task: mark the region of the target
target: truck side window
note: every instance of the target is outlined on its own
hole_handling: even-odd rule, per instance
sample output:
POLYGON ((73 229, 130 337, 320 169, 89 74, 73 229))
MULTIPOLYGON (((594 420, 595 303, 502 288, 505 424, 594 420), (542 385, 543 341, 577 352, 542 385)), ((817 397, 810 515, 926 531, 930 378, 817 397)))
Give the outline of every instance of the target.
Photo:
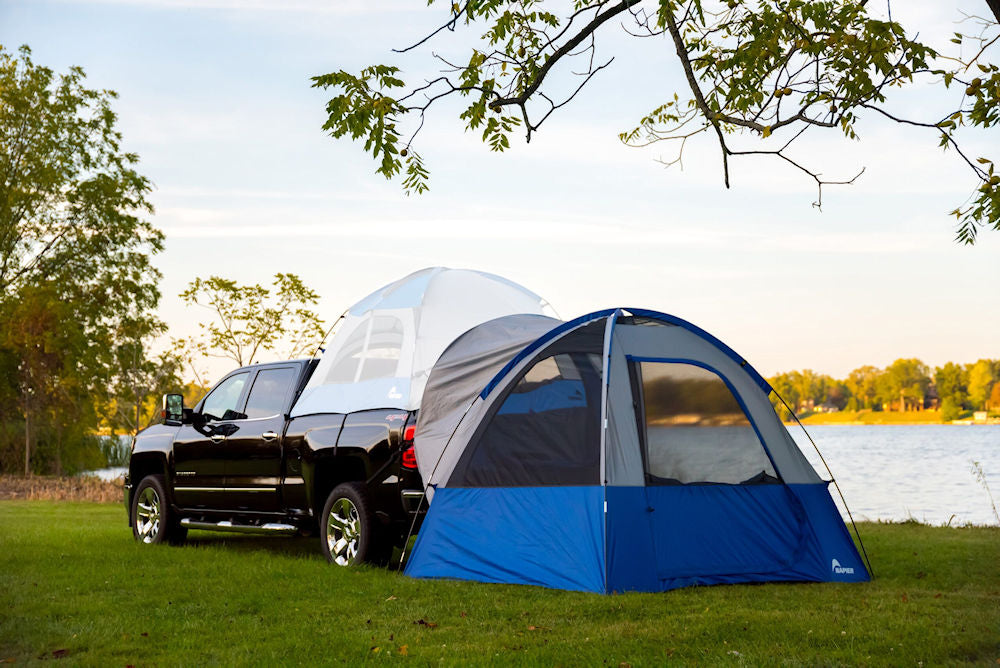
POLYGON ((236 411, 238 402, 245 384, 248 379, 249 373, 243 372, 229 377, 213 390, 205 400, 201 411, 203 415, 211 419, 233 419, 237 416, 243 416, 236 411))
POLYGON ((297 376, 296 369, 289 367, 284 368, 266 369, 259 371, 251 389, 245 411, 249 419, 275 416, 282 412, 288 391, 297 376))

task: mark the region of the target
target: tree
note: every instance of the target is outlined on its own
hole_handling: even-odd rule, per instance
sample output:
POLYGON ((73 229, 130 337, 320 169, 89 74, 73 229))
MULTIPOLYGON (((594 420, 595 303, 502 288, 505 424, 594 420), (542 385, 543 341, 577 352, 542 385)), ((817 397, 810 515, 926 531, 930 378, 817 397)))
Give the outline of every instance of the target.
POLYGON ((811 410, 824 401, 825 397, 825 393, 826 377, 816 373, 810 369, 803 369, 805 370, 792 372, 792 383, 796 386, 800 404, 800 410, 811 410))
POLYGON ((213 320, 199 323, 203 330, 202 336, 190 338, 180 343, 199 384, 204 385, 196 364, 198 355, 231 359, 241 366, 252 364, 261 352, 272 351, 286 359, 312 354, 321 343, 324 335, 323 322, 311 308, 318 302, 318 294, 309 288, 294 274, 277 273, 269 289, 258 284, 243 286, 231 280, 213 276, 206 279, 196 278, 180 296, 189 304, 204 307, 213 313, 213 320))
POLYGON ((962 407, 951 395, 943 399, 941 403, 941 418, 945 421, 950 421, 958 419, 961 417, 962 407))
POLYGON ((980 359, 975 363, 968 366, 968 388, 969 400, 972 408, 978 410, 985 410, 993 384, 998 380, 998 364, 992 360, 986 359, 980 359))
POLYGON ((25 476, 32 472, 31 463, 36 425, 50 406, 69 393, 64 384, 67 367, 79 343, 79 332, 76 328, 59 326, 63 318, 72 323, 71 315, 63 303, 43 290, 22 290, 17 303, 4 311, 5 325, 2 346, 13 353, 16 360, 16 376, 14 380, 18 399, 24 421, 23 471, 25 476))
MULTIPOLYGON (((17 395, 26 454, 26 473, 31 470, 37 435, 45 434, 53 468, 58 471, 71 443, 80 442, 97 427, 94 398, 102 396, 113 377, 113 349, 124 326, 149 320, 157 304, 159 274, 151 264, 151 256, 162 249, 163 235, 144 217, 153 211, 147 199, 152 184, 136 171, 138 156, 124 150, 112 104, 115 92, 86 88, 84 71, 76 66, 58 77, 51 69, 34 64, 25 45, 16 55, 0 46, 0 361, 18 371, 0 378, 0 395, 17 395)), ((12 428, 0 435, 5 440, 16 430, 12 428)))
POLYGON ((994 383, 991 390, 989 399, 987 403, 986 408, 993 411, 1000 411, 1000 381, 994 383))
POLYGON ((120 431, 134 435, 149 426, 159 418, 160 407, 156 400, 164 393, 175 390, 180 383, 181 359, 171 348, 154 355, 151 350, 154 341, 164 333, 166 326, 160 320, 151 318, 137 322, 125 323, 113 348, 113 361, 111 379, 102 413, 113 435, 120 431))
POLYGON ((949 362, 935 370, 934 379, 938 394, 941 399, 943 410, 946 401, 960 410, 968 404, 968 372, 963 366, 952 362, 949 362))
POLYGON ((769 397, 774 408, 780 418, 784 421, 790 420, 791 416, 780 400, 783 399, 789 407, 797 408, 800 403, 800 396, 796 387, 792 373, 785 372, 767 379, 773 390, 769 397))
MULTIPOLYGON (((818 406, 828 402, 840 409, 844 408, 848 400, 848 390, 846 386, 827 375, 818 374, 811 370, 807 369, 800 371, 792 371, 776 375, 768 380, 773 390, 798 412, 811 411, 818 406)), ((780 403, 775 397, 772 402, 777 410, 780 403)), ((779 409, 779 415, 784 415, 779 409)))
POLYGON ((850 372, 845 382, 856 409, 868 409, 875 408, 878 403, 878 385, 882 371, 876 367, 868 365, 857 368, 850 372))
POLYGON ((333 136, 362 141, 378 163, 377 172, 390 179, 402 173, 405 191, 419 193, 427 190, 428 171, 415 147, 426 117, 444 99, 456 96, 468 100, 459 117, 467 130, 477 131, 494 152, 508 149, 512 131, 524 131, 526 140, 615 59, 598 59, 598 42, 617 24, 636 37, 662 37, 671 43, 688 88, 682 95, 674 92, 619 137, 631 147, 669 141, 678 151, 670 164, 680 163, 687 140, 704 132, 714 137, 720 148, 723 183, 729 188, 731 159, 769 156, 798 170, 817 185, 816 207, 821 205, 823 185, 853 183, 863 171, 834 180, 821 178, 819 167, 790 154, 790 149, 806 131, 832 131, 857 140, 856 125, 865 116, 875 116, 922 129, 969 166, 974 181, 971 197, 952 212, 958 218, 957 240, 972 244, 981 228, 1000 229, 1000 177, 991 158, 967 156, 955 139, 960 126, 996 127, 1000 122, 1000 68, 989 61, 1000 39, 1000 1, 988 0, 994 18, 969 17, 967 34, 956 33, 952 41, 973 55, 950 56, 916 40, 897 22, 872 17, 867 0, 719 0, 581 0, 560 4, 538 0, 466 0, 451 3, 441 27, 396 54, 415 52, 462 24, 482 30, 466 58, 447 58, 433 51, 442 75, 407 85, 397 65, 372 65, 355 74, 342 70, 314 77, 313 86, 333 90, 323 128, 333 136), (945 95, 953 87, 965 90, 960 102, 938 118, 906 118, 886 104, 893 89, 922 86, 929 81, 945 95), (577 81, 563 91, 559 86, 574 75, 577 81))
POLYGON ((149 253, 161 251, 163 235, 141 216, 153 210, 146 198, 152 184, 134 170, 139 156, 122 150, 122 137, 116 128, 117 117, 111 108, 115 92, 84 88, 84 71, 76 66, 57 79, 51 69, 35 65, 26 46, 20 49, 20 60, 0 47, 0 268, 0 294, 10 294, 23 285, 64 280, 98 282, 110 272, 129 289, 150 278, 149 253))
POLYGON ((907 410, 907 406, 911 406, 916 410, 922 410, 927 387, 930 383, 929 370, 919 359, 898 359, 887 368, 882 378, 881 397, 884 403, 891 404, 898 398, 900 412, 907 410))
POLYGON ((826 386, 826 397, 824 403, 828 403, 834 406, 839 410, 845 410, 851 397, 850 391, 844 382, 835 380, 829 377, 825 377, 828 379, 826 386))

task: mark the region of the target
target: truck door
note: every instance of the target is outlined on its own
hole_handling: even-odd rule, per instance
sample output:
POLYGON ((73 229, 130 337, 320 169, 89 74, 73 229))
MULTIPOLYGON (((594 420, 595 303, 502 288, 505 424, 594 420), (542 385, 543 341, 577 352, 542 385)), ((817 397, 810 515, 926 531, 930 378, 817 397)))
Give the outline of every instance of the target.
POLYGON ((276 511, 281 509, 282 441, 286 419, 285 415, 300 369, 295 365, 263 368, 257 371, 250 388, 244 411, 246 418, 239 421, 239 429, 228 436, 225 443, 226 461, 226 508, 235 510, 276 511))
POLYGON ((241 371, 224 378, 209 394, 201 404, 198 419, 192 424, 185 424, 179 429, 174 441, 174 495, 176 503, 181 507, 214 509, 221 507, 225 493, 225 471, 226 453, 224 446, 226 439, 238 427, 236 418, 242 416, 238 411, 245 399, 251 375, 250 371, 241 371))

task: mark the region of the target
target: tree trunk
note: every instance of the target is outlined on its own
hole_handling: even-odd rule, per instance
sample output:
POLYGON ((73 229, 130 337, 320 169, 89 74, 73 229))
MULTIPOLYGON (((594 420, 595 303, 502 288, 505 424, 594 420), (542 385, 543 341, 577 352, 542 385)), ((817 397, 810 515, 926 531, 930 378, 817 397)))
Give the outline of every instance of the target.
POLYGON ((905 399, 902 389, 900 392, 900 412, 905 412, 906 408, 905 399))
POLYGON ((25 454, 24 463, 25 461, 24 474, 26 477, 30 475, 30 411, 26 405, 25 412, 25 449, 24 456, 25 454))

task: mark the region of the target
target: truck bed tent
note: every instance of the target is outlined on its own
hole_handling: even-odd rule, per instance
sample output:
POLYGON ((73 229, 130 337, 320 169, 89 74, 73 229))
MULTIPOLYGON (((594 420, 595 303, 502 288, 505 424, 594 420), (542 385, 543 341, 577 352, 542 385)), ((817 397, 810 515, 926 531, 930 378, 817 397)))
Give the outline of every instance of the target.
POLYGON ((516 283, 492 274, 470 270, 433 267, 418 271, 381 288, 352 306, 344 316, 306 387, 291 412, 292 416, 320 413, 345 413, 372 408, 393 408, 413 410, 419 407, 428 374, 441 352, 459 335, 478 324, 502 316, 521 313, 536 314, 551 313, 551 309, 542 298, 516 283))
POLYGON ((771 581, 865 581, 870 578, 824 482, 809 464, 769 404, 770 386, 749 364, 716 338, 679 318, 643 309, 599 311, 563 324, 537 316, 505 316, 480 325, 458 338, 440 357, 427 382, 414 444, 430 507, 406 568, 407 575, 536 585, 584 591, 663 591, 687 585, 771 581))

